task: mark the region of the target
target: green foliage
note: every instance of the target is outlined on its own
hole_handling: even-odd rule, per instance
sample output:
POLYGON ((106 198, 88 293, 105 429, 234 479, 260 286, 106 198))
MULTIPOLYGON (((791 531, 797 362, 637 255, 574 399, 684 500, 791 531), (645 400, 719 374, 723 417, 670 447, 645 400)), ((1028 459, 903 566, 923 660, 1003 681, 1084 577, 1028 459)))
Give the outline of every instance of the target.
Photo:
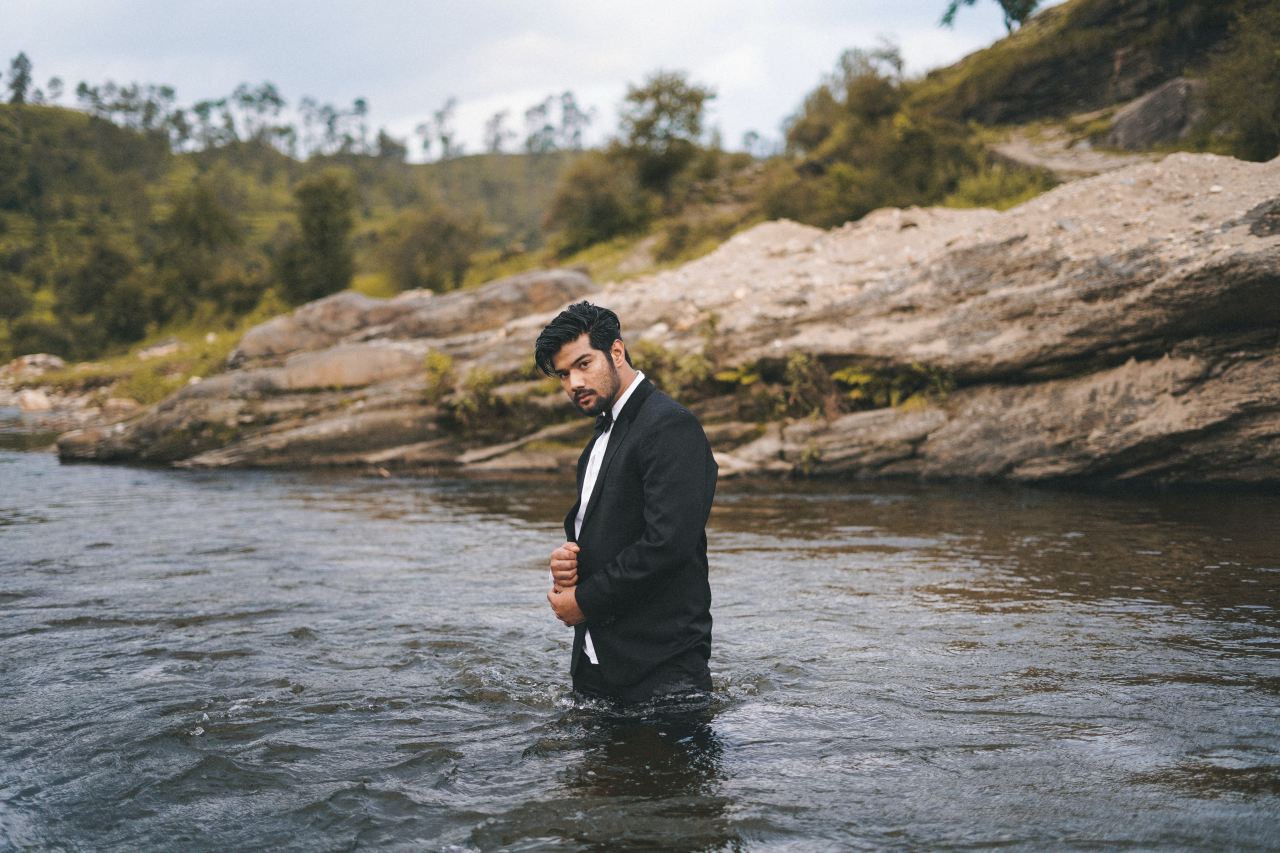
POLYGON ((486 368, 478 366, 470 369, 457 389, 442 402, 445 408, 445 422, 457 431, 474 438, 490 438, 506 434, 507 420, 511 413, 510 407, 505 400, 495 395, 494 390, 498 384, 498 377, 486 368))
POLYGON ((24 52, 20 52, 11 62, 9 72, 9 77, 7 85, 10 91, 10 104, 25 104, 32 78, 32 63, 24 52))
POLYGON ((716 371, 714 377, 716 381, 733 386, 749 387, 761 381, 762 375, 758 362, 751 362, 745 364, 716 371))
POLYGON ((707 216, 693 215, 666 221, 658 233, 659 240, 654 253, 655 260, 661 263, 691 260, 712 251, 745 225, 741 214, 722 214, 707 216))
MULTIPOLYGON (((1040 0, 996 0, 1002 9, 1006 29, 1011 33, 1015 24, 1023 25, 1039 5, 1040 0)), ((977 0, 950 0, 941 20, 942 25, 950 27, 954 25, 954 19, 961 6, 973 6, 977 0)))
POLYGON ((392 281, 399 290, 426 288, 439 292, 454 289, 461 286, 473 256, 482 243, 484 231, 483 221, 478 215, 466 216, 441 206, 435 206, 422 210, 409 210, 398 215, 386 232, 381 254, 392 281))
POLYGON ((563 172, 581 155, 575 151, 550 151, 533 157, 511 154, 490 154, 457 158, 447 161, 397 169, 401 173, 394 184, 388 175, 361 192, 400 186, 413 186, 415 180, 422 188, 415 199, 402 198, 394 203, 400 207, 421 205, 432 200, 455 210, 480 211, 486 223, 486 246, 499 251, 515 246, 534 250, 547 242, 544 219, 563 172))
POLYGON ((817 415, 834 416, 839 409, 835 401, 835 385, 819 360, 808 354, 800 352, 792 352, 787 357, 784 376, 786 385, 785 400, 788 413, 794 416, 813 416, 817 415))
POLYGON ((790 152, 805 155, 799 162, 780 160, 771 166, 761 193, 761 204, 766 216, 790 218, 828 228, 855 219, 879 207, 935 204, 953 191, 961 177, 979 171, 985 159, 981 147, 964 125, 906 106, 907 87, 901 76, 902 61, 896 47, 885 45, 875 49, 846 51, 834 71, 806 100, 800 112, 790 120, 786 136, 790 152))
POLYGON ((677 399, 694 398, 706 391, 713 367, 701 352, 676 352, 649 340, 640 339, 629 346, 629 352, 636 367, 644 371, 647 377, 671 396, 677 399))
POLYGON ((150 313, 159 322, 177 318, 190 318, 200 311, 212 312, 225 311, 237 316, 249 311, 258 303, 269 284, 267 259, 261 251, 245 245, 245 230, 238 217, 223 199, 230 194, 226 185, 218 183, 217 172, 209 172, 175 191, 169 212, 154 229, 158 238, 154 262, 154 284, 158 290, 150 313))
MULTIPOLYGON (((83 102, 92 114, 45 106, 0 104, 0 360, 25 352, 51 351, 67 358, 95 358, 115 352, 140 337, 199 318, 211 324, 227 323, 253 309, 271 287, 287 291, 290 303, 343 285, 343 265, 309 251, 296 218, 306 213, 293 194, 330 169, 347 174, 356 184, 351 211, 350 268, 365 280, 390 281, 382 249, 400 210, 439 207, 486 211, 482 239, 513 268, 526 269, 540 260, 523 249, 545 242, 539 222, 557 176, 575 155, 556 151, 538 158, 483 156, 422 165, 351 153, 297 162, 263 141, 224 141, 209 149, 172 155, 165 134, 142 130, 155 106, 146 106, 151 87, 85 87, 83 102), (102 271, 87 268, 95 259, 105 261, 102 271)), ((227 101, 240 136, 265 136, 277 95, 268 84, 239 88, 240 96, 227 101)), ((445 282, 452 286, 462 261, 456 259, 445 282)), ((209 121, 217 122, 219 107, 213 106, 209 121)))
POLYGON ((1210 62, 1207 77, 1208 119, 1201 134, 1220 127, 1227 152, 1246 160, 1267 161, 1280 154, 1280 6, 1271 3, 1241 12, 1232 27, 1230 40, 1210 62))
POLYGON ((296 305, 346 289, 355 270, 350 239, 354 224, 356 194, 348 174, 339 169, 329 169, 304 179, 295 190, 299 233, 287 240, 277 263, 277 271, 287 299, 296 305))
POLYGON ((606 152, 586 152, 573 162, 560 178, 545 218, 547 227, 557 231, 556 250, 559 255, 564 256, 586 247, 638 229, 651 218, 651 199, 641 189, 634 170, 616 148, 606 152))
POLYGON ((426 389, 425 396, 428 403, 438 403, 446 397, 452 390, 454 361, 448 354, 434 350, 429 350, 424 358, 423 366, 426 389))
POLYGON ((955 189, 942 201, 947 207, 967 208, 982 207, 1005 210, 1022 203, 1054 187, 1057 183, 1048 171, 1020 168, 993 162, 982 171, 964 176, 958 181, 955 189))
POLYGON ((806 477, 813 473, 814 468, 821 461, 823 454, 821 449, 814 439, 809 439, 805 444, 801 450, 798 462, 798 473, 802 476, 806 477))
POLYGON ((656 71, 639 86, 629 86, 622 111, 620 127, 624 149, 636 164, 636 176, 641 186, 659 193, 666 193, 673 180, 695 157, 702 130, 703 112, 707 101, 715 98, 713 89, 690 82, 683 72, 656 71))
POLYGON ((234 345, 249 328, 278 313, 285 307, 268 293, 262 303, 233 327, 209 331, 207 322, 199 322, 188 327, 175 329, 167 338, 175 339, 181 344, 173 354, 141 361, 137 353, 146 346, 157 342, 155 336, 139 342, 131 352, 101 361, 72 365, 29 380, 29 385, 53 387, 65 393, 81 394, 96 391, 99 402, 109 396, 129 397, 143 403, 156 402, 196 378, 210 376, 222 370, 234 345))
POLYGON ((133 399, 145 406, 160 401, 174 392, 184 384, 184 378, 166 370, 163 365, 153 364, 146 364, 126 377, 115 389, 115 395, 133 399))
POLYGON ((1119 4, 1114 0, 1075 0, 1046 8, 1009 37, 910 84, 910 106, 953 119, 991 124, 1021 123, 1044 118, 1057 118, 1101 108, 1136 97, 1160 83, 1191 70, 1226 36, 1228 24, 1239 11, 1265 5, 1265 0, 1159 0, 1119 4))
POLYGON ((0 270, 0 316, 9 326, 17 319, 29 311, 33 301, 17 276, 0 270))
POLYGON ((846 397, 858 409, 897 407, 913 400, 944 399, 954 386, 954 380, 943 371, 913 363, 909 365, 887 368, 862 365, 851 365, 838 370, 831 374, 831 379, 846 390, 846 397))

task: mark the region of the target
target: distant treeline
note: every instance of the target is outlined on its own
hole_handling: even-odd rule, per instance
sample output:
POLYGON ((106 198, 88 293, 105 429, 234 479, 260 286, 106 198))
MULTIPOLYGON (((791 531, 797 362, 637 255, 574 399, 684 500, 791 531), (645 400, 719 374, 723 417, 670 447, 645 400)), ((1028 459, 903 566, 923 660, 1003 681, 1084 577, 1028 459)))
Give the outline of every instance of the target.
MULTIPOLYGON (((165 84, 106 82, 95 84, 82 80, 73 89, 75 108, 133 131, 164 136, 174 151, 208 150, 240 142, 264 143, 289 156, 303 158, 321 155, 350 154, 406 159, 411 144, 425 157, 454 158, 466 153, 453 124, 457 101, 452 96, 416 126, 412 140, 394 138, 384 129, 372 130, 368 122, 370 102, 359 96, 348 106, 338 106, 304 95, 293 108, 273 83, 241 83, 227 96, 200 100, 188 106, 179 105, 175 88, 165 84)), ((537 101, 524 111, 524 135, 509 127, 510 111, 497 111, 486 121, 484 137, 485 153, 502 153, 519 138, 526 153, 545 153, 557 150, 580 150, 596 111, 582 108, 571 90, 537 101)), ((5 84, 11 105, 63 106, 66 85, 61 77, 51 77, 42 88, 35 81, 32 60, 22 51, 10 61, 5 84)))

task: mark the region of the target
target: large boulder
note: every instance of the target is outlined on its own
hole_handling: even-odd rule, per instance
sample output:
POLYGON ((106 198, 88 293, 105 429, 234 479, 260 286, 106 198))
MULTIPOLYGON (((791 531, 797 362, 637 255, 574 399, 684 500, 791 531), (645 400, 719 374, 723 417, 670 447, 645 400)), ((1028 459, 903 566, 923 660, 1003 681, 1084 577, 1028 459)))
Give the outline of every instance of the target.
POLYGON ((288 314, 277 317, 250 330, 228 358, 230 368, 276 362, 292 354, 325 348, 346 340, 437 338, 492 329, 523 315, 544 312, 594 290, 594 284, 584 273, 574 270, 539 270, 504 278, 475 289, 437 295, 424 290, 406 292, 390 300, 378 300, 348 290, 305 305, 288 314))
POLYGON ((644 342, 668 359, 695 353, 723 367, 774 369, 801 353, 830 375, 842 367, 933 375, 949 392, 869 411, 828 408, 812 417, 749 423, 732 394, 690 401, 702 414, 725 473, 836 473, 861 476, 982 477, 1035 482, 1066 479, 1176 483, 1280 483, 1280 160, 1258 165, 1210 155, 1177 154, 1060 187, 1012 210, 886 209, 830 232, 788 222, 766 223, 736 236, 709 255, 682 267, 596 289, 574 274, 506 280, 472 291, 386 302, 347 300, 345 320, 332 302, 303 307, 276 327, 303 330, 286 346, 265 347, 267 325, 247 336, 239 351, 243 367, 193 385, 124 424, 62 437, 63 458, 134 459, 194 465, 337 464, 493 470, 559 466, 576 457, 585 430, 556 392, 524 375, 533 340, 555 310, 584 296, 619 311, 628 343, 644 342))
POLYGON ((1173 143, 1186 137, 1205 114, 1204 94, 1205 86, 1203 81, 1179 77, 1165 83, 1118 110, 1113 117, 1104 144, 1110 147, 1136 151, 1147 150, 1163 144, 1173 143))

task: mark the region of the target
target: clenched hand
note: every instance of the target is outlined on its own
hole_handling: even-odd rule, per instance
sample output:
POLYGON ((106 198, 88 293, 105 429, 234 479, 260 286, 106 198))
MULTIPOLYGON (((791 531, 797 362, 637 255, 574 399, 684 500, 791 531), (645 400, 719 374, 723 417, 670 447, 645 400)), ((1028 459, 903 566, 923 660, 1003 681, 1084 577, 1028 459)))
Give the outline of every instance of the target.
POLYGON ((572 542, 566 542, 551 553, 550 566, 554 590, 563 590, 576 585, 578 577, 577 570, 577 556, 580 551, 579 545, 572 542))

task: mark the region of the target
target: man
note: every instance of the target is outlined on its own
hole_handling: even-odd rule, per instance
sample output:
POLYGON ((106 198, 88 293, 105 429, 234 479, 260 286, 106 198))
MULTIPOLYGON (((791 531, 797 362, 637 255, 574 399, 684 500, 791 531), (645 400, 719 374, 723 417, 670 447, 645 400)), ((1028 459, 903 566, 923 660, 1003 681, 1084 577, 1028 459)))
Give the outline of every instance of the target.
POLYGON ((657 389, 630 363, 616 313, 583 301, 564 310, 538 335, 534 357, 540 370, 559 379, 571 402, 586 415, 598 417, 596 432, 579 459, 577 469, 578 500, 565 517, 566 542, 551 553, 552 586, 548 599, 557 618, 575 629, 570 669, 576 692, 629 704, 712 689, 708 665, 712 626, 705 529, 715 491, 717 465, 697 418, 657 389))

